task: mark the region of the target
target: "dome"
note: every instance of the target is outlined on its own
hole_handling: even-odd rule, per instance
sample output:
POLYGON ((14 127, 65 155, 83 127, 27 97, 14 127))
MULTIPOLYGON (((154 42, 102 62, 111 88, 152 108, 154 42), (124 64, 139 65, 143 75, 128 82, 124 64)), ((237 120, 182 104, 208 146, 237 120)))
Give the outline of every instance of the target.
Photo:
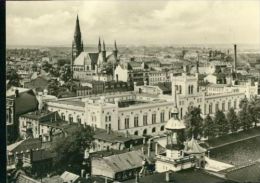
POLYGON ((184 122, 175 117, 171 117, 168 121, 166 125, 165 126, 166 129, 169 130, 180 129, 184 129, 186 128, 184 122))

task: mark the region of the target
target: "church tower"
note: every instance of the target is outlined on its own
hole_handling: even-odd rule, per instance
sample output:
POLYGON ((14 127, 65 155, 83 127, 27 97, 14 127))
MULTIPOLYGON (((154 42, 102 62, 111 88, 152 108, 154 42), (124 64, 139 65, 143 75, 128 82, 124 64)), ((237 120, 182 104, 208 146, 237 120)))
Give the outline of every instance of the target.
POLYGON ((102 52, 101 51, 101 41, 99 36, 98 49, 98 53, 102 52))
POLYGON ((103 42, 103 47, 102 54, 103 62, 106 62, 106 49, 104 39, 103 42))
POLYGON ((74 38, 72 44, 72 64, 73 66, 73 62, 78 55, 83 51, 83 43, 81 35, 79 20, 78 16, 77 14, 76 25, 74 34, 74 38))
POLYGON ((116 61, 117 61, 118 51, 116 41, 114 43, 114 48, 113 53, 116 61))

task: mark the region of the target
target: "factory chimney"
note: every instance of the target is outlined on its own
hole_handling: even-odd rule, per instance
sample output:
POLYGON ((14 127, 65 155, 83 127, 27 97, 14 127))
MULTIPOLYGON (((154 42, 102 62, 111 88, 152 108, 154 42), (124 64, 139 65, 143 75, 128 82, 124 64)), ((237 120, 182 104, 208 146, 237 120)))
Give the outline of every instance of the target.
POLYGON ((238 45, 234 44, 234 67, 233 65, 234 71, 236 70, 237 62, 237 46, 238 45))

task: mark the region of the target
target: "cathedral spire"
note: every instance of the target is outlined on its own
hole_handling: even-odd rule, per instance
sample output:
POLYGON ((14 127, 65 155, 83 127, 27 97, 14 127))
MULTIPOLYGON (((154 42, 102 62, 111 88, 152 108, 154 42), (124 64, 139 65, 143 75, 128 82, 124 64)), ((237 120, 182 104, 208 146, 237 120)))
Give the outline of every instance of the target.
POLYGON ((99 36, 98 47, 98 51, 100 54, 101 50, 101 41, 99 36))
POLYGON ((116 39, 114 42, 114 50, 117 51, 118 49, 117 48, 116 39))
POLYGON ((106 51, 104 39, 103 42, 103 51, 106 51))

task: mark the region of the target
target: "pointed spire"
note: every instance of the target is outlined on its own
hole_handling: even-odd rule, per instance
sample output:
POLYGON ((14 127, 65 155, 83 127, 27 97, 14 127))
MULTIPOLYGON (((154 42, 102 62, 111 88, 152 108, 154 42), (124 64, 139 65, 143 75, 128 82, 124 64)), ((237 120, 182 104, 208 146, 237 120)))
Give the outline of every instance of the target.
POLYGON ((114 50, 117 51, 117 47, 116 40, 114 42, 114 50))
POLYGON ((77 13, 76 25, 74 35, 75 37, 80 35, 81 36, 80 26, 79 21, 78 15, 77 13))
POLYGON ((101 41, 99 36, 98 47, 98 52, 101 52, 101 41))
POLYGON ((104 39, 103 42, 103 51, 106 51, 104 39))

